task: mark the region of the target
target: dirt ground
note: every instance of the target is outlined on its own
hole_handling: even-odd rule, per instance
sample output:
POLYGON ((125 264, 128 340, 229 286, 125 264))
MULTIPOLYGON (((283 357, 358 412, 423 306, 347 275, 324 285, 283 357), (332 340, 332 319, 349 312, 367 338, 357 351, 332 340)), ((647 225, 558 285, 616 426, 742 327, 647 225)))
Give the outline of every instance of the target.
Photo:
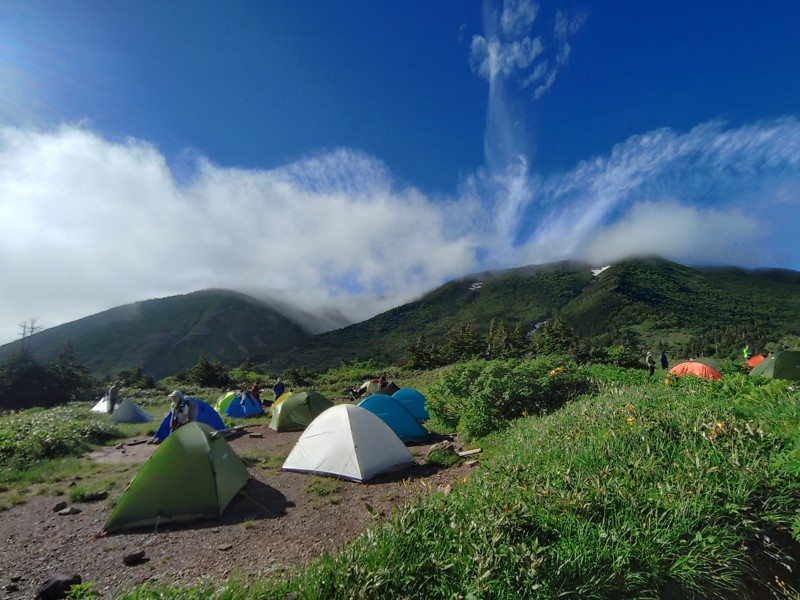
MULTIPOLYGON (((306 489, 312 475, 281 471, 280 466, 250 466, 251 479, 218 520, 175 525, 97 537, 112 510, 106 501, 73 504, 80 512, 63 516, 52 509, 63 498, 37 497, 0 514, 0 598, 33 598, 40 585, 54 575, 76 573, 86 582, 95 583, 92 589, 106 599, 148 582, 195 585, 209 580, 219 582, 232 575, 248 577, 287 567, 297 567, 324 553, 338 550, 368 528, 382 522, 393 510, 413 497, 446 487, 466 478, 474 467, 465 464, 444 470, 425 465, 425 457, 432 444, 448 437, 439 435, 428 444, 408 446, 418 464, 400 472, 381 475, 365 484, 327 479, 326 482, 338 482, 338 490, 330 497, 306 489), (124 556, 144 550, 144 561, 132 566, 123 564, 124 556)), ((301 433, 278 433, 261 424, 252 426, 227 441, 242 456, 255 451, 266 456, 287 456, 301 433)), ((94 461, 143 463, 158 446, 146 444, 135 438, 124 444, 91 453, 94 461)))

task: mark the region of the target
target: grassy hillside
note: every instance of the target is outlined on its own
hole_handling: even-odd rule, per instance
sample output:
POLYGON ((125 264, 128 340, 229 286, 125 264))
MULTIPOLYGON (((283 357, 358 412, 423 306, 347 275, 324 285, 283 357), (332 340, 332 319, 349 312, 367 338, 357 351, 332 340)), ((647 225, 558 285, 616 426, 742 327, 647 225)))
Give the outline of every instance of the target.
MULTIPOLYGON (((160 378, 190 367, 195 364, 201 354, 225 364, 236 365, 247 359, 266 355, 292 346, 310 337, 303 329, 268 306, 248 296, 224 290, 208 290, 190 294, 140 302, 116 308, 35 334, 29 339, 30 349, 36 359, 46 362, 54 360, 69 341, 79 363, 86 365, 93 374, 114 376, 118 371, 142 367, 146 372, 160 378)), ((19 341, 0 348, 0 357, 8 356, 21 347, 19 341)))
MULTIPOLYGON (((624 261, 594 275, 589 265, 566 262, 475 274, 444 284, 418 300, 390 310, 365 321, 311 337, 291 318, 266 304, 235 292, 207 291, 124 306, 35 334, 30 340, 35 358, 52 361, 70 340, 80 362, 88 366, 94 374, 104 376, 139 367, 159 378, 194 366, 202 352, 208 358, 232 367, 248 359, 275 373, 287 368, 324 370, 347 361, 368 359, 387 364, 402 359, 409 344, 421 337, 440 344, 450 331, 471 322, 482 336, 495 318, 511 329, 519 325, 526 331, 558 314, 578 335, 598 347, 630 342, 626 332, 633 332, 651 349, 665 342, 675 356, 693 340, 717 330, 727 330, 728 346, 753 341, 753 336, 774 341, 800 332, 800 273, 780 270, 749 271, 733 268, 693 268, 655 258, 624 261)), ((19 348, 18 342, 0 348, 0 360, 19 348)))
POLYGON ((294 364, 323 369, 337 365, 343 360, 364 359, 368 358, 384 361, 393 361, 403 357, 406 346, 421 335, 433 340, 446 336, 449 331, 463 323, 473 322, 480 331, 486 331, 493 318, 515 325, 521 323, 528 329, 557 313, 562 306, 578 296, 591 283, 592 275, 589 268, 571 263, 558 263, 552 265, 529 267, 472 275, 448 283, 427 294, 419 300, 409 303, 348 327, 319 335, 287 353, 272 356, 266 365, 276 370, 294 364))
POLYGON ((620 333, 629 327, 641 334, 643 342, 653 345, 665 340, 685 342, 692 336, 709 330, 737 327, 775 337, 800 331, 800 273, 780 270, 748 271, 730 268, 693 268, 654 258, 626 261, 612 266, 594 277, 589 266, 569 262, 472 275, 443 285, 419 300, 388 311, 358 324, 316 336, 287 353, 273 355, 265 365, 276 370, 294 364, 323 370, 346 360, 371 358, 387 362, 402 359, 406 346, 423 334, 429 340, 443 339, 450 330, 464 323, 473 322, 481 334, 486 332, 492 319, 503 320, 510 328, 520 324, 527 332, 545 320, 558 314, 582 337, 602 346, 618 343, 620 333))
POLYGON ((734 374, 713 382, 688 377, 666 385, 659 379, 648 380, 646 372, 593 365, 546 372, 543 361, 458 365, 425 390, 434 406, 455 401, 467 410, 483 410, 458 371, 479 369, 482 383, 495 384, 498 370, 511 369, 528 381, 582 379, 592 390, 535 416, 519 414, 487 437, 472 440, 471 446, 484 449, 472 474, 386 517, 340 552, 318 558, 302 571, 267 574, 259 581, 230 580, 205 583, 189 590, 184 587, 133 590, 126 598, 309 598, 631 598, 732 599, 800 598, 797 565, 800 554, 800 468, 798 396, 789 383, 734 374))

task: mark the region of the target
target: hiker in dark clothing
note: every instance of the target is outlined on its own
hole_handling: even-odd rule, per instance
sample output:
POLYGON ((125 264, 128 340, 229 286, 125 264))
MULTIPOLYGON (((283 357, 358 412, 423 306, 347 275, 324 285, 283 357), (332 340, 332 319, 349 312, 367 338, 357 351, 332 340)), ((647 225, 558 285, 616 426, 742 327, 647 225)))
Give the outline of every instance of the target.
POLYGON ((277 400, 285 391, 285 386, 279 377, 278 377, 274 386, 273 385, 273 390, 274 400, 277 400))
POLYGON ((661 367, 666 370, 668 367, 668 360, 666 355, 664 351, 661 352, 660 359, 661 367))

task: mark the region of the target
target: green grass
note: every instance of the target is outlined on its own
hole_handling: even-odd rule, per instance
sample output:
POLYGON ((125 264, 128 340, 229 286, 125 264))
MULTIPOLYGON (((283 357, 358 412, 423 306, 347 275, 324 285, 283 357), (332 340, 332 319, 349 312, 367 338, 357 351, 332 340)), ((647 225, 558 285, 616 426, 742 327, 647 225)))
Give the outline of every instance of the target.
MULTIPOLYGON (((592 365, 568 372, 566 381, 588 386, 592 393, 546 405, 547 412, 514 419, 509 413, 503 427, 475 441, 483 450, 481 465, 468 479, 454 485, 448 495, 435 492, 397 511, 390 519, 356 539, 339 554, 320 557, 305 570, 254 581, 232 581, 190 589, 142 587, 124 598, 280 598, 295 594, 300 598, 770 598, 798 598, 800 543, 800 395, 784 382, 731 374, 713 383, 685 376, 666 385, 661 377, 648 378, 645 371, 592 365)), ((45 459, 0 481, 0 506, 44 487, 55 490, 71 480, 87 490, 108 489, 131 476, 120 467, 97 466, 84 470, 77 458, 45 459)), ((480 407, 494 410, 487 399, 500 381, 521 380, 545 394, 563 372, 543 372, 544 364, 514 362, 444 369, 424 390, 480 384, 480 407)), ((340 481, 311 476, 304 491, 334 503, 340 481)), ((256 453, 244 458, 261 467, 272 459, 256 453)))
POLYGON ((506 430, 480 440, 486 456, 483 470, 446 497, 435 494, 427 501, 409 506, 383 527, 369 532, 336 557, 324 557, 292 581, 274 590, 276 596, 293 591, 302 597, 453 598, 575 597, 580 598, 740 598, 757 592, 793 595, 798 578, 783 567, 799 549, 790 531, 800 504, 798 478, 787 465, 797 466, 798 397, 777 381, 764 384, 735 376, 722 384, 683 379, 676 385, 628 385, 582 398, 547 416, 519 419, 506 430))

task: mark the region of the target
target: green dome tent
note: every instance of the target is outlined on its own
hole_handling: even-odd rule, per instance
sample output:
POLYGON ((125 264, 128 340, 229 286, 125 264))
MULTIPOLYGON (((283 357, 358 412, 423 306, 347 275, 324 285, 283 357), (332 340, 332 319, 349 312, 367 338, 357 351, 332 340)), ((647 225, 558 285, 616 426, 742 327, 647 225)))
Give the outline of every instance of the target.
POLYGON ((769 356, 755 366, 750 372, 750 376, 758 376, 795 381, 800 381, 800 351, 781 351, 769 356))
POLYGON ((191 422, 175 430, 166 438, 132 480, 102 529, 107 532, 166 523, 190 521, 201 518, 215 518, 220 516, 230 502, 246 483, 249 477, 247 469, 221 434, 205 423, 191 422))
POLYGON ((333 401, 314 391, 305 391, 291 395, 274 407, 269 427, 276 431, 303 431, 320 413, 333 406, 333 401))

